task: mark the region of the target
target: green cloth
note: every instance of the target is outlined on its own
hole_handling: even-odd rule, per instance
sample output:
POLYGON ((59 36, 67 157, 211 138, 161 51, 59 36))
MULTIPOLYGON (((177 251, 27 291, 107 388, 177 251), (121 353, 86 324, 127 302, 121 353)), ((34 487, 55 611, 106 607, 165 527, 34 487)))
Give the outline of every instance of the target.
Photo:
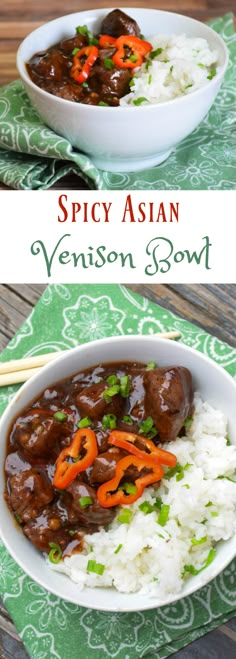
MULTIPOLYGON (((89 610, 61 600, 47 592, 25 575, 1 543, 0 550, 0 592, 31 658, 36 659, 137 659, 154 656, 160 659, 168 657, 179 649, 230 619, 236 611, 236 559, 215 580, 194 594, 172 605, 144 612, 126 613, 111 613, 89 610)), ((174 314, 135 294, 123 286, 111 285, 51 285, 45 292, 31 314, 1 356, 0 361, 66 349, 96 338, 125 334, 149 334, 172 329, 181 330, 182 342, 209 356, 228 371, 232 376, 236 376, 236 350, 174 314)), ((18 386, 1 388, 0 395, 0 412, 1 414, 18 386)))
POLYGON ((205 189, 216 190, 233 189, 236 185, 236 136, 233 132, 236 122, 236 92, 235 85, 236 53, 236 36, 234 32, 233 19, 231 13, 208 22, 221 36, 227 45, 230 55, 230 63, 223 84, 215 102, 207 116, 193 133, 179 144, 166 162, 156 167, 136 173, 112 173, 99 171, 87 156, 80 153, 65 139, 57 135, 44 125, 31 105, 20 81, 13 82, 0 90, 0 181, 11 187, 19 189, 47 189, 66 174, 76 173, 84 179, 90 187, 103 190, 138 189, 156 190, 175 189, 194 190, 205 189))

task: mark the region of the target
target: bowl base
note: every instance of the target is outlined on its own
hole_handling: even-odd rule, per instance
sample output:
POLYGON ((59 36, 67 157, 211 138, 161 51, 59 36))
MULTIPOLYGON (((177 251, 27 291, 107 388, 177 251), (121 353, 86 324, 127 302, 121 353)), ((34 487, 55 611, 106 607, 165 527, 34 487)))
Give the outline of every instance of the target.
POLYGON ((95 166, 99 169, 104 170, 110 172, 131 172, 140 171, 154 167, 164 162, 171 154, 173 149, 172 148, 165 151, 157 153, 157 154, 143 158, 137 158, 117 159, 113 160, 111 159, 93 156, 91 158, 95 166))

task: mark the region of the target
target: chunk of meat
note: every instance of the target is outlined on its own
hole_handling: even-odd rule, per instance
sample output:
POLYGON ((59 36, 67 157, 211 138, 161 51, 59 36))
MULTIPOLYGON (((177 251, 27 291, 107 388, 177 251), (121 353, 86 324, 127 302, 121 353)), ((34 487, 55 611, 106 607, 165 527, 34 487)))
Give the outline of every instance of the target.
POLYGON ((75 37, 69 38, 64 40, 60 42, 60 47, 64 52, 69 54, 70 56, 75 47, 76 48, 80 49, 87 45, 88 43, 88 39, 86 35, 83 35, 79 33, 77 33, 75 37))
POLYGON ((11 476, 21 472, 29 470, 31 468, 31 464, 27 461, 23 459, 21 455, 17 452, 13 452, 9 454, 8 454, 6 458, 5 465, 5 470, 7 474, 7 475, 11 476))
POLYGON ((90 88, 100 94, 100 96, 105 98, 113 95, 120 98, 129 93, 130 89, 129 85, 132 75, 131 70, 127 69, 117 68, 111 69, 107 69, 103 64, 98 62, 94 66, 91 72, 89 80, 90 88))
POLYGON ((53 451, 57 449, 59 444, 69 433, 70 429, 67 423, 61 423, 55 420, 51 414, 47 415, 46 410, 43 414, 39 413, 31 416, 30 413, 26 416, 19 419, 14 426, 12 434, 12 439, 14 442, 27 456, 35 458, 41 458, 49 457, 53 451))
POLYGON ((104 414, 112 414, 119 416, 122 412, 124 404, 124 399, 118 394, 112 396, 111 400, 108 404, 103 396, 105 390, 109 388, 108 384, 104 382, 99 382, 83 389, 78 395, 76 399, 78 409, 82 417, 87 416, 93 420, 100 420, 104 414))
POLYGON ((140 29, 136 21, 129 16, 124 12, 119 9, 115 9, 106 16, 102 22, 101 27, 101 34, 105 34, 117 38, 123 35, 131 35, 140 36, 140 29))
POLYGON ((90 477, 90 483, 103 483, 113 478, 115 474, 115 470, 116 466, 120 459, 126 455, 126 452, 114 447, 103 453, 100 453, 95 459, 93 464, 93 468, 90 477))
POLYGON ((22 530, 28 538, 36 547, 40 551, 48 553, 50 550, 50 543, 58 543, 63 551, 66 547, 68 550, 68 543, 70 543, 72 539, 70 532, 72 530, 77 534, 72 538, 77 537, 78 543, 79 544, 81 537, 77 526, 72 526, 68 521, 68 511, 62 504, 57 502, 55 505, 45 507, 45 508, 38 517, 26 523, 22 530))
POLYGON ((9 478, 9 501, 14 513, 16 513, 26 522, 37 517, 40 511, 49 503, 54 499, 54 491, 52 487, 45 477, 32 468, 14 475, 9 478))
MULTIPOLYGON (((85 527, 87 526, 96 525, 97 527, 101 525, 105 526, 111 522, 115 515, 115 508, 104 508, 99 504, 95 488, 92 487, 78 480, 74 480, 67 489, 66 496, 68 492, 71 495, 72 515, 71 521, 75 522, 75 519, 85 527), (79 501, 83 497, 90 497, 93 503, 86 507, 85 508, 81 507, 79 501)), ((66 500, 67 504, 68 506, 68 500, 66 500)))
POLYGON ((67 71, 68 67, 68 59, 57 49, 50 51, 46 53, 38 54, 31 60, 32 66, 34 67, 34 71, 40 78, 48 79, 59 82, 62 80, 67 71))
POLYGON ((191 373, 187 368, 181 367, 167 367, 146 371, 144 376, 145 394, 145 411, 147 416, 151 416, 155 425, 158 430, 160 441, 170 441, 175 440, 187 416, 191 415, 193 402, 193 390, 191 373))

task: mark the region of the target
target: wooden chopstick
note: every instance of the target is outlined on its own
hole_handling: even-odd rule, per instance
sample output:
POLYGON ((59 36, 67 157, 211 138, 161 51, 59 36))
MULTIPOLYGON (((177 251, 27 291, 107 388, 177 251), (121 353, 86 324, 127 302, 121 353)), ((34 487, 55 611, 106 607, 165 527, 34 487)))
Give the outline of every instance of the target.
MULTIPOLYGON (((23 358, 18 360, 11 360, 7 362, 0 363, 0 386, 4 386, 21 383, 27 380, 36 373, 40 371, 42 366, 48 363, 62 354, 69 352, 69 350, 65 350, 36 356, 23 358)), ((168 332, 158 333, 151 336, 156 336, 173 340, 179 338, 182 334, 178 331, 172 331, 168 332)))

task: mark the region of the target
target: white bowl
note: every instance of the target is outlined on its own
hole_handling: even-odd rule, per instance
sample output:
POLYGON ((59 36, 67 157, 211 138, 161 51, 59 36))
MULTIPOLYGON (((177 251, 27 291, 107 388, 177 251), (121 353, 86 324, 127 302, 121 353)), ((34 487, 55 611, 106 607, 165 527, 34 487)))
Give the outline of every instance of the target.
POLYGON ((69 601, 86 607, 110 611, 129 611, 149 609, 168 604, 192 593, 207 583, 226 567, 236 554, 236 536, 225 542, 218 543, 216 558, 212 564, 197 576, 189 578, 179 595, 169 596, 162 600, 134 593, 128 594, 120 593, 111 588, 86 588, 80 592, 75 584, 65 575, 51 570, 42 554, 37 551, 16 525, 4 499, 4 483, 3 472, 6 449, 6 440, 9 428, 13 420, 25 406, 29 405, 44 389, 59 380, 70 376, 80 370, 102 362, 121 361, 140 361, 147 362, 155 360, 160 366, 169 365, 181 365, 190 369, 193 377, 194 388, 199 390, 204 398, 224 412, 229 420, 229 435, 232 443, 236 444, 236 414, 235 409, 236 385, 233 379, 220 367, 199 352, 178 343, 155 337, 139 336, 123 336, 99 340, 76 348, 47 365, 21 388, 9 405, 2 418, 0 426, 1 443, 0 448, 0 467, 2 471, 0 501, 0 531, 3 540, 11 555, 27 574, 42 586, 56 595, 69 601))
POLYGON ((227 50, 221 38, 209 27, 193 19, 173 13, 148 9, 125 8, 126 12, 136 20, 146 38, 159 33, 173 34, 185 34, 190 37, 201 37, 206 38, 210 46, 219 53, 219 71, 214 78, 201 88, 185 96, 157 105, 130 107, 106 107, 90 106, 65 100, 45 92, 33 83, 27 72, 25 64, 33 55, 74 34, 76 26, 86 24, 92 32, 98 33, 102 19, 113 9, 109 8, 85 11, 61 17, 46 24, 31 33, 23 42, 18 50, 17 61, 18 70, 30 99, 45 123, 57 133, 68 139, 71 144, 89 155, 98 168, 110 171, 133 171, 140 170, 160 164, 169 156, 174 146, 191 133, 203 119, 213 103, 222 81, 228 62, 227 50))

